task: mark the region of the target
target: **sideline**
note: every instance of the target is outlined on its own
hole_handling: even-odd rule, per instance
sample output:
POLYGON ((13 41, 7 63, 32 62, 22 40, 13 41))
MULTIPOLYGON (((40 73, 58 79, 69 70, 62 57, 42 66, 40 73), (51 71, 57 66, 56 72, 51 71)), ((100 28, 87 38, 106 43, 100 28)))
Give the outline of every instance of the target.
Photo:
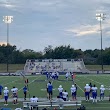
MULTIPOLYGON (((98 101, 96 104, 99 104, 100 105, 100 104, 105 104, 106 105, 106 104, 109 104, 110 105, 110 103, 109 103, 108 99, 109 99, 109 97, 105 97, 103 102, 100 103, 100 101, 98 101), (104 101, 108 101, 108 102, 104 102, 104 101), (103 103, 104 102, 104 103, 103 103)), ((39 98, 39 101, 50 101, 47 98, 41 98, 41 97, 38 97, 39 98)), ((85 101, 85 97, 77 97, 77 100, 85 101)), ((18 98, 18 101, 20 101, 23 102, 24 101, 24 98, 18 98)), ((8 99, 8 102, 12 102, 13 101, 13 98, 10 98, 8 99)), ((88 102, 87 103, 85 102, 83 104, 92 104, 92 101, 90 100, 90 102, 89 103, 88 102)), ((1 99, 0 102, 4 102, 4 99, 1 99)), ((27 100, 26 101, 28 101, 31 100, 29 98, 26 98, 27 100)), ((56 97, 53 97, 53 100, 56 100, 56 97)), ((72 100, 72 98, 71 97, 69 97, 70 100, 72 100)), ((98 97, 98 99, 100 98, 98 97)), ((94 105, 94 104, 93 104, 94 105)))

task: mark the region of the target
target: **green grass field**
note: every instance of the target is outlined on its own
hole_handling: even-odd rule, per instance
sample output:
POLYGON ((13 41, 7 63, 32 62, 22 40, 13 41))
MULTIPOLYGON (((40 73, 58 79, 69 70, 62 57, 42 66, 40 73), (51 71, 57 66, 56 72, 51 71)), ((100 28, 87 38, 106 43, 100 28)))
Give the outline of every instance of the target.
MULTIPOLYGON (((76 75, 75 83, 77 84, 78 88, 77 98, 78 96, 80 100, 81 97, 84 97, 84 87, 86 83, 90 83, 91 82, 92 84, 96 84, 96 85, 98 88, 98 97, 99 95, 99 89, 101 84, 102 84, 106 87, 104 88, 109 88, 110 84, 109 81, 110 83, 110 75, 76 75)), ((48 81, 45 81, 46 77, 47 76, 38 75, 36 76, 27 76, 29 80, 29 85, 28 83, 29 89, 29 90, 28 97, 30 92, 30 94, 31 98, 34 95, 38 97, 39 98, 46 98, 47 96, 46 89, 46 85, 48 81)), ((19 98, 23 98, 23 92, 22 87, 23 89, 24 83, 23 78, 20 76, 0 76, 0 84, 1 84, 5 87, 6 85, 9 89, 9 90, 14 86, 15 86, 19 89, 18 94, 19 98)), ((53 81, 53 85, 54 89, 53 93, 53 97, 56 97, 58 94, 58 90, 56 89, 60 86, 58 85, 62 85, 64 89, 68 91, 70 99, 71 99, 70 88, 72 84, 72 80, 68 81, 65 80, 65 76, 60 76, 58 81, 53 81)), ((88 102, 83 101, 82 104, 86 106, 87 110, 109 110, 110 108, 110 103, 108 100, 103 102, 99 102, 96 104, 92 104, 92 101, 88 102)), ((110 91, 108 90, 105 91, 105 96, 108 97, 110 93, 110 91)), ((13 109, 12 103, 10 103, 8 107, 12 107, 13 109)), ((18 103, 20 104, 16 106, 21 106, 22 108, 22 103, 18 103)), ((3 103, 0 103, 0 105, 3 105, 3 103)), ((10 92, 10 96, 11 98, 11 94, 10 92)))

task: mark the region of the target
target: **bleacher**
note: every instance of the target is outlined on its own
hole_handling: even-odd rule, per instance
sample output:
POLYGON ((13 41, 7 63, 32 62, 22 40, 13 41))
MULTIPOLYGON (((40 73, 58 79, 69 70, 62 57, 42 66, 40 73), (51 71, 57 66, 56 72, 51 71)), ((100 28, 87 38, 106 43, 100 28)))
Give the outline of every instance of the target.
POLYGON ((70 60, 66 59, 46 59, 38 60, 34 59, 36 60, 32 59, 33 60, 29 59, 27 60, 26 61, 26 65, 25 63, 24 69, 25 73, 36 73, 51 72, 57 72, 55 71, 62 72, 80 72, 84 73, 88 72, 88 71, 85 66, 83 60, 84 59, 73 60, 75 59, 68 59, 70 60))

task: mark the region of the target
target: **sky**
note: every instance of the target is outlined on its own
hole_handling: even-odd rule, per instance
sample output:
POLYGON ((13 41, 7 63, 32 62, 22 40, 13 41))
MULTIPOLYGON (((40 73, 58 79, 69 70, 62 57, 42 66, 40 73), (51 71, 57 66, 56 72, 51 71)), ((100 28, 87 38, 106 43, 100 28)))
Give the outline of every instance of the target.
POLYGON ((31 49, 35 51, 43 51, 45 47, 49 47, 47 46, 51 44, 54 49, 56 46, 67 45, 71 45, 72 48, 85 50, 90 49, 94 50, 95 49, 99 49, 101 48, 100 25, 99 21, 96 20, 96 13, 105 13, 106 15, 106 19, 102 21, 103 43, 103 49, 107 48, 105 47, 110 47, 110 18, 109 14, 110 6, 110 0, 0 0, 0 44, 5 43, 6 43, 7 39, 7 26, 3 21, 3 16, 13 16, 13 21, 9 26, 9 43, 12 45, 16 45, 18 49, 22 50, 27 49, 31 49))

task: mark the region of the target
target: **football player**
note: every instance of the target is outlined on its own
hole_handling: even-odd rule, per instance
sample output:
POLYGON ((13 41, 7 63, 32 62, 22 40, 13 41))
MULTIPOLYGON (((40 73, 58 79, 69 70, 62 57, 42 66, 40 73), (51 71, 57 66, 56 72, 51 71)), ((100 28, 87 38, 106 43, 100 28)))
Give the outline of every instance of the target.
POLYGON ((88 83, 87 85, 86 83, 86 86, 84 88, 86 101, 89 101, 90 97, 89 95, 90 93, 91 88, 88 83))
POLYGON ((71 88, 70 88, 73 101, 74 100, 76 100, 76 88, 73 84, 71 88))
POLYGON ((18 88, 14 87, 10 90, 12 91, 13 100, 13 104, 17 104, 18 102, 18 88))
POLYGON ((5 100, 4 105, 6 105, 7 107, 8 103, 7 102, 9 94, 9 91, 7 87, 5 87, 3 92, 4 94, 4 98, 5 100))
POLYGON ((64 97, 63 96, 62 91, 63 93, 63 89, 61 84, 58 89, 60 98, 64 97))
POLYGON ((100 90, 100 101, 103 101, 104 97, 104 92, 105 90, 104 85, 101 85, 100 90))
POLYGON ((93 103, 96 102, 97 102, 97 90, 98 88, 94 85, 92 88, 92 93, 93 99, 93 103))

